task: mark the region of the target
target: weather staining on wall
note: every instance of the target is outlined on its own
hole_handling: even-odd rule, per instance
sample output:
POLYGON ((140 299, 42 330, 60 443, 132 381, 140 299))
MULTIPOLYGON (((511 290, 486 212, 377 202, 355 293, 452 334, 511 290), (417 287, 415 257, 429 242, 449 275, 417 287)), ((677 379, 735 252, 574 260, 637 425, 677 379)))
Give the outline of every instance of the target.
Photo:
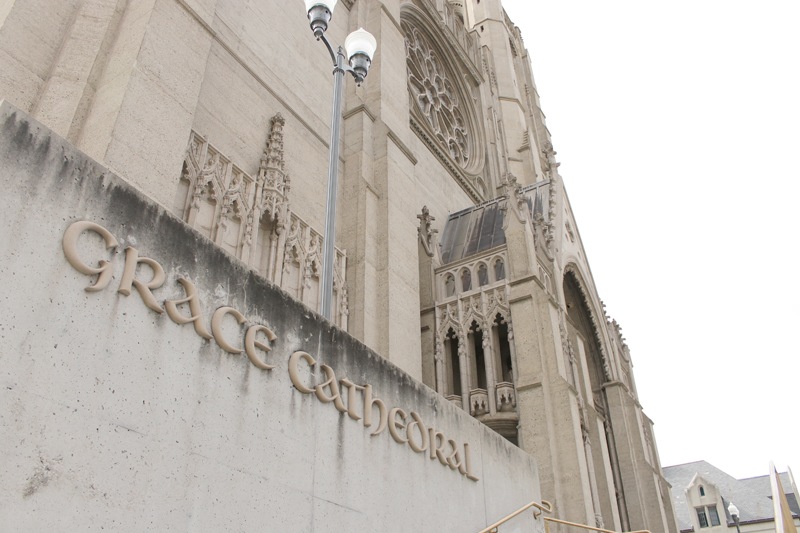
MULTIPOLYGON (((409 445, 415 453, 429 452, 429 457, 474 481, 480 480, 472 472, 469 443, 460 444, 432 427, 427 427, 418 413, 412 411, 408 413, 399 407, 389 409, 385 402, 374 396, 371 384, 358 385, 345 378, 338 380, 334 368, 324 364, 318 365, 326 379, 318 384, 306 384, 308 379, 298 367, 303 360, 309 373, 318 363, 308 352, 297 351, 289 358, 288 370, 291 381, 297 390, 305 394, 314 394, 324 404, 333 403, 336 409, 356 421, 361 420, 366 429, 373 425, 373 408, 378 408, 377 428, 369 434, 376 437, 386 429, 397 443, 409 445), (359 392, 361 396, 363 411, 357 409, 359 392), (348 391, 343 396, 342 389, 348 391)), ((264 362, 263 355, 273 350, 269 344, 279 339, 266 325, 252 324, 246 328, 241 348, 233 345, 231 340, 224 336, 222 322, 229 315, 241 326, 249 321, 242 313, 230 306, 219 307, 212 315, 209 331, 206 325, 198 292, 195 284, 184 278, 177 278, 186 293, 184 299, 164 300, 162 309, 151 291, 162 288, 166 278, 163 267, 155 260, 139 256, 138 249, 126 247, 125 267, 117 293, 130 297, 133 287, 137 290, 146 306, 158 314, 166 313, 173 322, 180 325, 192 324, 197 334, 204 339, 213 341, 226 352, 236 355, 245 353, 255 367, 269 372, 277 367, 264 362), (138 264, 145 264, 153 270, 153 276, 148 282, 136 279, 138 264)), ((113 266, 112 261, 100 260, 97 267, 88 266, 79 255, 78 242, 80 235, 90 230, 103 238, 107 249, 114 249, 119 245, 117 239, 105 228, 91 221, 78 221, 71 224, 65 232, 62 241, 63 252, 70 265, 83 274, 97 277, 94 283, 84 289, 89 292, 98 292, 107 288, 112 278, 113 266)))

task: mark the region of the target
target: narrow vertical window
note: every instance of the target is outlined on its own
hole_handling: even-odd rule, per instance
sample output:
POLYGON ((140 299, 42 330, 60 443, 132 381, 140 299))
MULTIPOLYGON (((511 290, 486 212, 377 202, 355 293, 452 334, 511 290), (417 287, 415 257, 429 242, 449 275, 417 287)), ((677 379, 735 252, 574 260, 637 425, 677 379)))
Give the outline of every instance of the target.
POLYGON ((705 508, 697 508, 696 510, 700 527, 701 528, 705 528, 709 527, 709 526, 706 515, 705 508))
POLYGON ((499 259, 495 263, 494 267, 495 273, 495 280, 498 281, 505 279, 505 272, 503 260, 499 259))
POLYGON ((485 355, 483 349, 483 333, 476 322, 473 322, 470 328, 474 344, 474 348, 476 368, 475 376, 476 380, 477 389, 487 389, 487 383, 485 361, 485 355))
POLYGON ((450 350, 450 359, 452 379, 450 391, 451 390, 453 395, 461 396, 462 392, 461 383, 460 358, 458 347, 459 340, 452 329, 448 333, 449 346, 450 350))
POLYGON ((705 492, 703 486, 700 486, 699 489, 700 497, 705 496, 705 492))
POLYGON ((462 273, 461 277, 462 281, 462 289, 464 293, 472 289, 472 284, 471 275, 470 271, 465 269, 462 273))
POLYGON ((447 275, 445 282, 445 297, 452 297, 455 293, 455 278, 451 275, 447 275))
POLYGON ((708 513, 710 521, 711 526, 720 526, 720 521, 716 506, 708 506, 708 513))
POLYGON ((481 263, 478 269, 479 286, 484 286, 489 284, 489 279, 487 266, 481 263))

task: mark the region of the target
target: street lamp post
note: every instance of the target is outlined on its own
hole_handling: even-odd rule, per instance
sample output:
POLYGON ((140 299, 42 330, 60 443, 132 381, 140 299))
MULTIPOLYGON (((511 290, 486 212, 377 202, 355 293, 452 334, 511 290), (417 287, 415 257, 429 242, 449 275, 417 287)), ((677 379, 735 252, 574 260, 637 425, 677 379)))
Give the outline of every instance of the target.
POLYGON ((345 48, 348 54, 346 62, 345 50, 340 46, 336 53, 324 34, 332 17, 337 0, 305 0, 310 26, 316 38, 325 44, 330 54, 334 67, 333 73, 334 77, 333 103, 331 121, 329 162, 324 236, 323 267, 321 289, 321 314, 328 320, 332 319, 333 282, 335 254, 335 231, 339 149, 342 117, 342 96, 345 71, 352 74, 358 86, 362 84, 368 72, 377 44, 373 36, 361 28, 351 33, 345 40, 345 48))
POLYGON ((738 508, 731 501, 728 507, 728 511, 732 518, 736 526, 737 533, 741 533, 739 523, 740 516, 738 508))

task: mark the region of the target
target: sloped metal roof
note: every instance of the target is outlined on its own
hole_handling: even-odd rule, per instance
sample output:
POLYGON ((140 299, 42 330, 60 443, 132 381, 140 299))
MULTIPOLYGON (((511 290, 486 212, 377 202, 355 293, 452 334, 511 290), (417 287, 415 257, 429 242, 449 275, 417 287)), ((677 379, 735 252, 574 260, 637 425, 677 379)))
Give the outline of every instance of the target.
MULTIPOLYGON (((483 252, 506 243, 506 239, 503 228, 505 210, 501 209, 506 200, 499 197, 452 214, 448 218, 442 235, 442 239, 440 244, 443 264, 448 264, 483 252)), ((532 216, 539 212, 547 220, 549 215, 544 206, 549 203, 549 180, 545 180, 523 188, 532 216)))

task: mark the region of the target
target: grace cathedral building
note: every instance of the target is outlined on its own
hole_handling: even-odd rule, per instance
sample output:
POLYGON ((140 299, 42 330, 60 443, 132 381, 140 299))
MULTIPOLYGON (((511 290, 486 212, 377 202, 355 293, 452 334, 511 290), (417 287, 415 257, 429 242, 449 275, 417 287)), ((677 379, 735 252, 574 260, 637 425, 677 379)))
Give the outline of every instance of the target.
MULTIPOLYGON (((553 503, 553 517, 618 531, 678 532, 670 491, 661 469, 652 423, 638 401, 630 353, 618 324, 607 316, 595 286, 559 168, 521 34, 497 0, 339 0, 325 36, 336 45, 361 26, 374 35, 379 46, 363 85, 346 79, 340 152, 333 323, 533 456, 538 463, 542 498, 553 503)), ((328 51, 312 36, 302 0, 17 0, 0 3, 0 95, 112 170, 210 240, 315 312, 319 309, 333 76, 328 51)))

